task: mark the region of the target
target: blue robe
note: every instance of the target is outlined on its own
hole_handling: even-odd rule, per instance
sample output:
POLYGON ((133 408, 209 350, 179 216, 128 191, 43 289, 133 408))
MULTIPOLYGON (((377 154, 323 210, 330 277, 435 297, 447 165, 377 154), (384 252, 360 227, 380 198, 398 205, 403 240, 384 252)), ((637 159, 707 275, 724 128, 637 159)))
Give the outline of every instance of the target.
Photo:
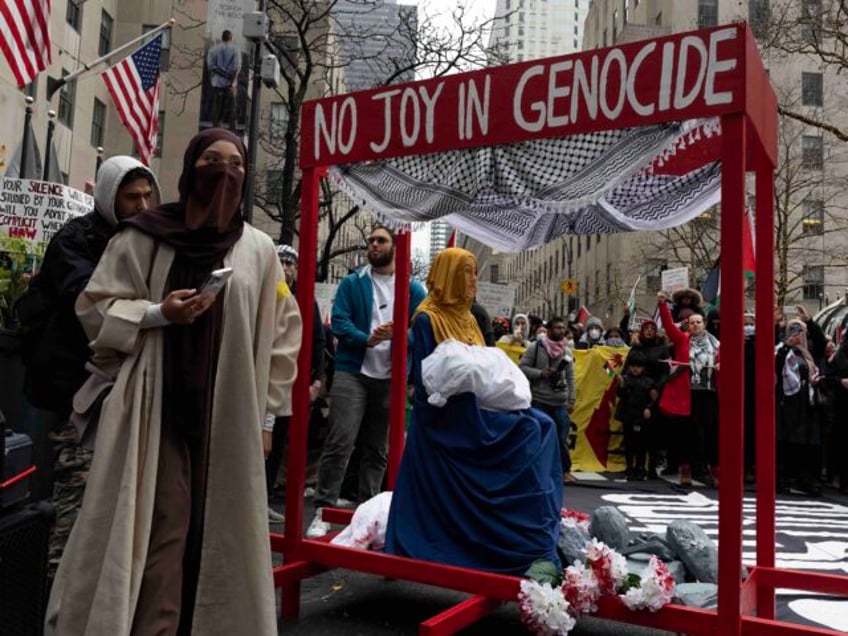
POLYGON ((536 409, 506 413, 498 413, 479 409, 474 394, 455 395, 442 409, 429 405, 421 379, 421 361, 435 349, 436 344, 428 315, 418 314, 413 325, 413 370, 415 381, 415 405, 391 506, 387 530, 386 552, 414 558, 504 574, 522 575, 535 559, 547 559, 559 565, 556 549, 562 500, 562 473, 555 425, 552 419, 536 409))

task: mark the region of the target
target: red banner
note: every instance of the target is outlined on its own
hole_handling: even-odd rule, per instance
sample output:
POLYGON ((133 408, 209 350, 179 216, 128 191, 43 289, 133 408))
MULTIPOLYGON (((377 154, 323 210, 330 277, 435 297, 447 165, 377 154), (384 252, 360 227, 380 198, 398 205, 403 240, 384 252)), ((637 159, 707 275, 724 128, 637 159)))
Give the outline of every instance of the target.
POLYGON ((301 166, 336 165, 390 157, 517 142, 524 140, 717 115, 742 109, 744 102, 746 25, 734 24, 565 56, 549 58, 305 102, 302 113, 301 166))

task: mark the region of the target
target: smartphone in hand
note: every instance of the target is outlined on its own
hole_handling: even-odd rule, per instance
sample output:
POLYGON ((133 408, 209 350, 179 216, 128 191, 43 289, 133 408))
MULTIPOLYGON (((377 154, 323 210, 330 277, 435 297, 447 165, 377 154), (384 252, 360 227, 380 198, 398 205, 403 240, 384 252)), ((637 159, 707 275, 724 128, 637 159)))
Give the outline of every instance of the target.
POLYGON ((234 270, 230 267, 213 270, 198 291, 199 294, 210 292, 213 296, 218 294, 224 287, 227 282, 232 275, 233 271, 234 270))

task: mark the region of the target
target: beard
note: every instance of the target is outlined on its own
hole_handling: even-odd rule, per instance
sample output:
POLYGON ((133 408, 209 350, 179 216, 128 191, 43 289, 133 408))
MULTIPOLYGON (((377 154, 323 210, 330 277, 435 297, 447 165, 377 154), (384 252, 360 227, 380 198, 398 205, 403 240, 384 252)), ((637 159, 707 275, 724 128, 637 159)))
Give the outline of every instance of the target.
POLYGON ((368 260, 372 267, 384 267, 392 263, 394 256, 394 246, 387 253, 377 253, 369 251, 367 254, 368 260))

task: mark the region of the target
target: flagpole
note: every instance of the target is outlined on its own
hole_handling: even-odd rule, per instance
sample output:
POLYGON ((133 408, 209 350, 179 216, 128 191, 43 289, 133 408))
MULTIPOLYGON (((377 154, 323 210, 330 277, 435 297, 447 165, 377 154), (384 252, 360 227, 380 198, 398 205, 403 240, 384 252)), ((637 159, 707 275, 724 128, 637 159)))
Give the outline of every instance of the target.
POLYGON ((18 177, 22 179, 27 178, 26 172, 28 149, 31 132, 31 122, 33 111, 32 105, 34 101, 33 97, 28 95, 25 98, 26 105, 24 127, 22 144, 20 158, 20 164, 18 172, 18 177))
POLYGON ((53 135, 54 137, 56 111, 50 109, 48 112, 47 140, 45 150, 45 154, 44 163, 42 171, 42 181, 49 181, 49 177, 52 145, 53 135))
MULTIPOLYGON (((248 127, 247 166, 247 181, 245 185, 243 212, 244 220, 250 223, 252 222, 255 193, 256 163, 258 140, 258 121, 260 110, 262 51, 263 43, 267 36, 267 32, 264 37, 255 39, 253 57, 253 79, 248 127)), ((266 0, 259 0, 259 12, 266 13, 266 0)))
POLYGON ((59 79, 48 77, 47 86, 47 102, 51 100, 56 91, 69 82, 109 60, 116 55, 125 51, 133 47, 138 43, 148 39, 153 39, 153 37, 166 30, 172 28, 176 21, 172 17, 169 21, 149 31, 117 48, 89 63, 83 63, 82 68, 59 79))

